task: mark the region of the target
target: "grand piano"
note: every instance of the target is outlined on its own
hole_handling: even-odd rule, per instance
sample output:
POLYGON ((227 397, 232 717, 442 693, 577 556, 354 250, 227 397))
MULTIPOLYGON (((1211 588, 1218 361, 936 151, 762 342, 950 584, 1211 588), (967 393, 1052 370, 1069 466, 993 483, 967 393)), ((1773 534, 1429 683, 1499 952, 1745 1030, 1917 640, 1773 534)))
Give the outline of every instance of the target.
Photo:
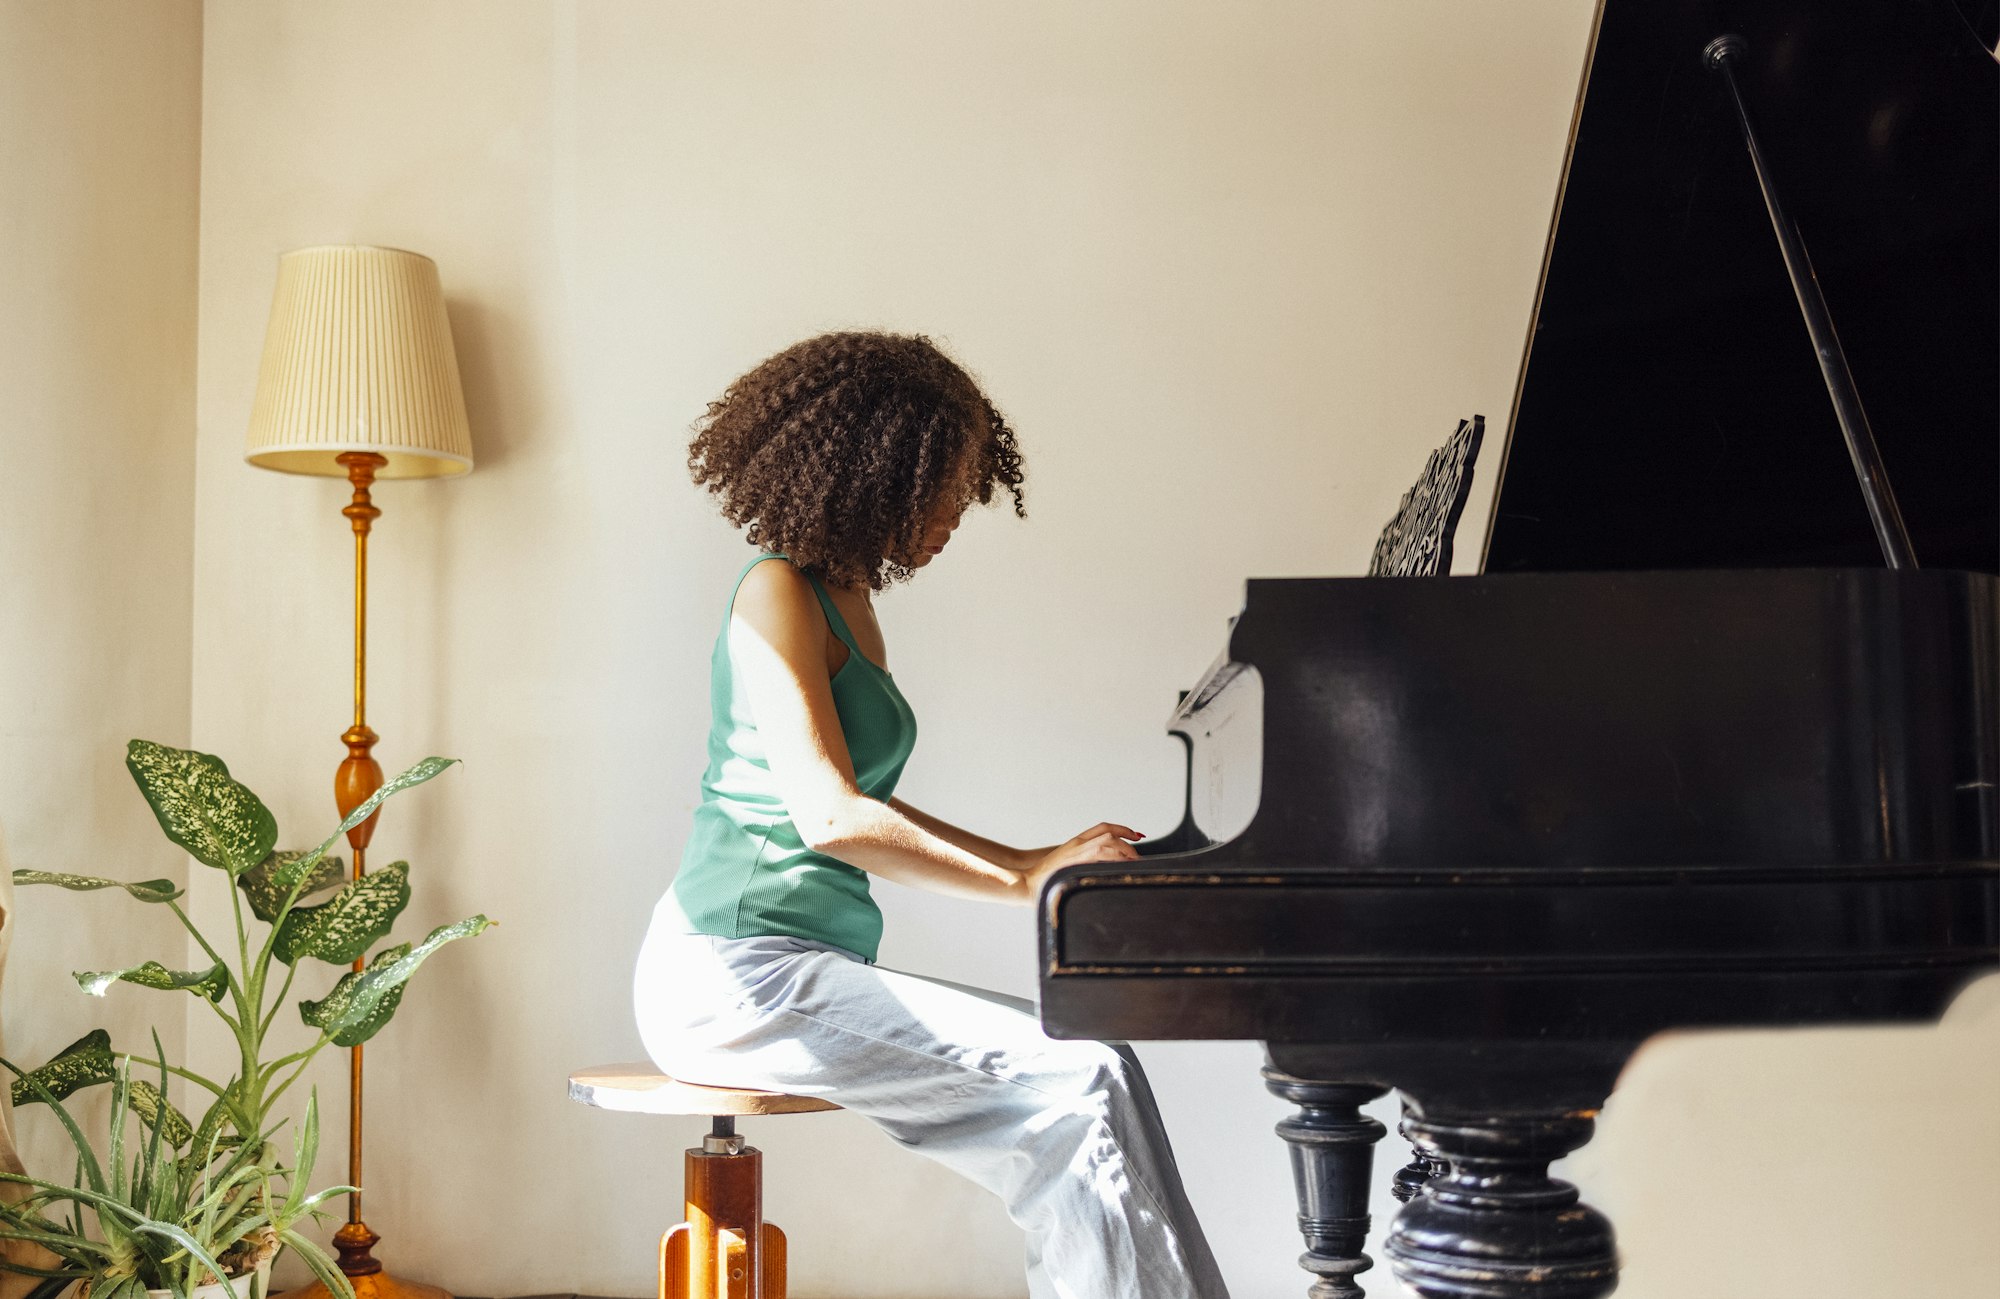
POLYGON ((1673 1028, 1927 1022, 2000 957, 2000 337, 2000 141, 1993 4, 1943 1, 1743 4, 1608 0, 1599 14, 1479 575, 1250 579, 1221 653, 1175 706, 1166 729, 1187 747, 1186 814, 1135 861, 1072 866, 1053 877, 1039 910, 1042 1019, 1060 1037, 1261 1040, 1268 1088, 1300 1107, 1278 1130, 1291 1147, 1313 1299, 1360 1297, 1373 1145, 1385 1130, 1359 1107, 1395 1088, 1418 1160, 1394 1175, 1403 1206, 1384 1247, 1403 1283, 1433 1299, 1596 1299, 1617 1286, 1613 1227, 1547 1167, 1582 1144, 1629 1055, 1650 1035, 1673 1028))

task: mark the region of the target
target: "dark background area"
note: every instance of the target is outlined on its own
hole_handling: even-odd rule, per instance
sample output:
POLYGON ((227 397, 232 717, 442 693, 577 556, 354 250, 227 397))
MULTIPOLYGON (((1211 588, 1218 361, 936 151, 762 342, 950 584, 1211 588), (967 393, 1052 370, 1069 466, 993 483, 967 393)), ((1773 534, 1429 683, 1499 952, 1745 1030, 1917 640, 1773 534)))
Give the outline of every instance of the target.
POLYGON ((1750 43, 1738 72, 1768 161, 1817 271, 1922 566, 2000 571, 2000 66, 1980 41, 2000 8, 1996 0, 1607 0, 1487 555, 1486 572, 1881 564, 1881 556, 1723 83, 1699 57, 1711 37, 1734 30, 1750 43))

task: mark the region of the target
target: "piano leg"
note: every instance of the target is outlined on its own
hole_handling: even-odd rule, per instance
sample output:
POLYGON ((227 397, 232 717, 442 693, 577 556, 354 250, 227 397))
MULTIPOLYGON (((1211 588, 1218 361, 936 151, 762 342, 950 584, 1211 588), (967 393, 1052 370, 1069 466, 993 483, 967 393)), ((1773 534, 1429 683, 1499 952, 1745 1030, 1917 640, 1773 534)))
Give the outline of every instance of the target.
POLYGON ((1516 1113, 1502 1117, 1429 1115, 1413 1103, 1404 1130, 1422 1154, 1446 1167, 1395 1218, 1385 1248, 1398 1279, 1425 1299, 1601 1299, 1617 1287, 1617 1260, 1611 1223, 1597 1211, 1579 1203, 1576 1187, 1548 1176, 1548 1164, 1587 1142, 1595 1125, 1588 1112, 1516 1113))
POLYGON ((1318 1278, 1308 1290, 1309 1299, 1364 1299, 1364 1291, 1353 1278, 1374 1265, 1364 1248, 1370 1224, 1368 1208, 1374 1145, 1387 1132, 1382 1123, 1359 1113, 1359 1107, 1386 1093, 1382 1086, 1302 1079, 1268 1067, 1263 1070, 1268 1090, 1301 1108, 1299 1115, 1281 1121, 1275 1130, 1289 1145, 1300 1211, 1298 1222, 1308 1248, 1299 1264, 1318 1278))

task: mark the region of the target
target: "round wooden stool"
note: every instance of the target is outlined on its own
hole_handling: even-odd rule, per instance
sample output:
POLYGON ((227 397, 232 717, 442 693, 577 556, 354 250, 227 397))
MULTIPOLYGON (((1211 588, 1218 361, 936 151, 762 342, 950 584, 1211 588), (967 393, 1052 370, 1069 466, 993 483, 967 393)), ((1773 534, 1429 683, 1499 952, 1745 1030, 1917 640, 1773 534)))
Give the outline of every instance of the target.
POLYGON ((603 1109, 638 1113, 710 1117, 711 1130, 699 1147, 684 1151, 685 1220, 662 1235, 659 1253, 659 1299, 786 1299, 786 1238, 781 1229, 762 1220, 761 1152, 746 1145, 734 1129, 736 1116, 813 1112, 839 1109, 822 1099, 778 1093, 702 1086, 678 1081, 657 1071, 649 1062, 594 1067, 571 1074, 568 1093, 571 1100, 603 1109))

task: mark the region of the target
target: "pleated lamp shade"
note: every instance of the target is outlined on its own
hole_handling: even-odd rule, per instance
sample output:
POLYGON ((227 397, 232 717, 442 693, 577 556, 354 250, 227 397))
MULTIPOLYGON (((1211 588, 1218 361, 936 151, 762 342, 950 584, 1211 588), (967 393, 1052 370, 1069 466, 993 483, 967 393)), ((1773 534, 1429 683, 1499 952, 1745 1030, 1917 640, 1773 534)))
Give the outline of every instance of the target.
POLYGON ((430 258, 405 250, 368 246, 317 246, 282 254, 250 424, 246 459, 254 465, 283 472, 348 476, 334 458, 342 452, 372 452, 387 458, 376 478, 436 477, 464 473, 473 467, 469 425, 437 267, 430 258))

